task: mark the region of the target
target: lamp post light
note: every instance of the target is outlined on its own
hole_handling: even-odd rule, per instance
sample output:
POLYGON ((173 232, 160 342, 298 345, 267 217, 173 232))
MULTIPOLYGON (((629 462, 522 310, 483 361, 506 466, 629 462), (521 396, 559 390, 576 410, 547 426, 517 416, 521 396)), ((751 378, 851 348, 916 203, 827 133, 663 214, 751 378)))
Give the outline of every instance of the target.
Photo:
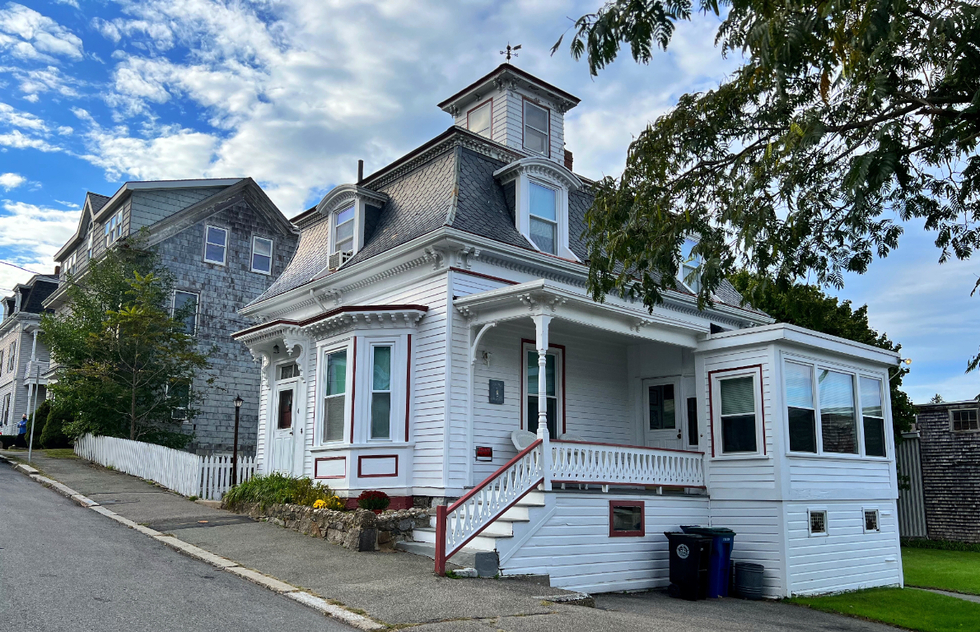
POLYGON ((238 479, 237 467, 238 445, 239 433, 240 411, 244 400, 238 395, 234 401, 235 407, 235 417, 234 436, 233 453, 231 477, 231 485, 233 486, 237 485, 238 479))

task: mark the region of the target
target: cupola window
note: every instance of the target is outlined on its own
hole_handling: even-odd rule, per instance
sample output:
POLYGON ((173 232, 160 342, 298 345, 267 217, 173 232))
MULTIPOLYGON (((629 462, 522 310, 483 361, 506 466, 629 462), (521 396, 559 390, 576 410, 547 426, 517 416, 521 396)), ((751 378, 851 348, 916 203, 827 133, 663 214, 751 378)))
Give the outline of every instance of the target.
POLYGON ((524 134, 523 145, 526 150, 547 156, 549 143, 549 111, 525 100, 524 105, 524 134))
POLYGON ((491 127, 492 101, 488 101, 467 112, 467 128, 468 130, 481 135, 487 138, 491 138, 491 127))
POLYGON ((694 248, 698 242, 690 238, 686 238, 682 246, 681 253, 681 264, 679 271, 680 281, 695 294, 699 293, 701 288, 701 270, 703 261, 700 255, 692 253, 694 248))

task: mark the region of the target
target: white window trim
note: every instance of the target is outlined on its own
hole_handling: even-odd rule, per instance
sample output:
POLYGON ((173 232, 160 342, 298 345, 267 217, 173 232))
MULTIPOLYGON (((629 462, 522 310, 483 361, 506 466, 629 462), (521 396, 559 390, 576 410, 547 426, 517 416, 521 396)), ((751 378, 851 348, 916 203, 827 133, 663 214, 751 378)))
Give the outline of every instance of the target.
POLYGON ((878 507, 863 507, 861 514, 863 533, 881 533, 881 513, 878 507), (877 529, 871 530, 867 530, 867 523, 865 514, 869 512, 874 512, 876 515, 876 523, 877 529))
POLYGON ((250 260, 250 268, 251 272, 268 275, 271 277, 274 259, 274 240, 270 238, 261 237, 253 234, 252 241, 252 246, 250 260), (256 244, 258 240, 266 241, 270 244, 269 265, 269 271, 254 268, 254 264, 256 244))
POLYGON ((394 338, 390 340, 372 340, 368 345, 368 360, 367 364, 368 370, 366 377, 367 386, 365 391, 368 395, 366 404, 367 410, 365 421, 367 440, 372 443, 381 442, 388 443, 392 441, 395 433, 394 422, 396 406, 395 397, 395 375, 397 368, 395 361, 396 357, 397 342, 394 338), (388 437, 372 437, 373 427, 373 394, 385 392, 389 393, 389 404, 388 437), (389 386, 388 391, 379 391, 374 389, 373 379, 375 355, 374 350, 379 347, 390 347, 389 386))
POLYGON ((760 371, 758 367, 740 369, 721 369, 711 376, 710 391, 711 403, 713 459, 718 460, 735 460, 771 458, 765 444, 766 437, 764 429, 763 410, 765 403, 763 387, 760 381, 760 371), (754 408, 756 439, 756 452, 735 452, 727 453, 723 452, 720 383, 724 380, 751 376, 753 382, 754 408))
POLYGON ((886 386, 887 382, 882 375, 862 370, 856 367, 832 364, 817 358, 786 354, 782 356, 781 377, 782 409, 780 415, 785 437, 784 446, 787 456, 808 458, 891 461, 895 452, 891 430, 890 394, 886 386), (822 369, 851 375, 854 392, 854 400, 858 442, 858 453, 824 452, 823 445, 818 372, 822 369), (809 366, 811 370, 814 408, 815 412, 816 452, 798 452, 790 451, 788 426, 788 413, 785 364, 789 362, 809 366), (882 401, 885 448, 885 456, 867 455, 861 401, 861 378, 878 380, 882 401))
POLYGON ((194 330, 187 335, 195 336, 198 333, 201 303, 200 296, 200 292, 196 292, 179 289, 174 289, 172 295, 170 316, 173 318, 176 311, 176 297, 177 293, 192 295, 196 298, 194 317, 194 330))
POLYGON ((318 382, 316 390, 317 402, 315 417, 315 438, 314 445, 318 447, 335 447, 351 443, 348 433, 348 423, 351 417, 352 404, 350 394, 354 376, 353 336, 341 342, 317 347, 317 370, 318 382), (344 397, 344 420, 342 436, 340 440, 324 441, 324 434, 326 427, 326 407, 325 403, 327 378, 327 355, 346 350, 347 358, 344 397))
POLYGON ((351 242, 350 256, 353 256, 359 250, 358 235, 360 230, 362 230, 360 219, 361 215, 358 201, 355 201, 351 204, 345 204, 336 210, 332 212, 330 222, 330 253, 335 254, 339 252, 338 247, 337 232, 339 215, 349 210, 354 210, 353 217, 350 221, 353 227, 353 235, 351 242))
POLYGON ((526 97, 522 97, 522 133, 521 138, 522 144, 522 148, 533 155, 547 158, 551 158, 551 143, 552 139, 551 130, 551 109, 533 102, 526 97), (526 112, 529 105, 535 107, 544 111, 548 124, 548 130, 540 130, 528 124, 526 112), (538 132, 546 134, 546 148, 545 152, 541 153, 527 147, 526 142, 527 133, 526 131, 528 127, 538 132))
POLYGON ((203 255, 204 262, 222 266, 226 266, 228 251, 230 244, 230 230, 224 227, 212 225, 205 225, 205 229, 203 255), (224 231, 225 235, 225 241, 222 253, 222 259, 220 261, 209 259, 207 254, 209 241, 208 240, 209 233, 211 229, 224 231))
POLYGON ((809 537, 828 537, 830 532, 829 517, 829 510, 825 507, 809 507, 807 510, 807 514, 806 518, 807 522, 807 531, 809 537), (811 513, 824 513, 824 531, 815 533, 812 531, 811 513))
POLYGON ((515 186, 515 203, 517 207, 516 217, 519 230, 533 247, 541 253, 577 261, 581 260, 569 249, 568 187, 555 179, 547 178, 538 173, 532 178, 523 173, 517 180, 515 186), (530 209, 530 187, 532 183, 549 188, 556 192, 556 253, 552 255, 543 251, 531 238, 530 225, 531 216, 530 209))
MULTIPOLYGON (((547 354, 555 356, 555 378, 556 386, 555 390, 556 408, 556 434, 550 438, 559 440, 563 433, 564 410, 563 406, 564 394, 562 388, 562 371, 564 359, 563 349, 555 346, 549 346, 547 354)), ((523 429, 528 430, 530 423, 528 400, 530 395, 528 386, 528 377, 527 354, 531 352, 537 355, 536 344, 529 342, 523 342, 522 347, 521 391, 522 395, 521 404, 524 422, 523 429)))

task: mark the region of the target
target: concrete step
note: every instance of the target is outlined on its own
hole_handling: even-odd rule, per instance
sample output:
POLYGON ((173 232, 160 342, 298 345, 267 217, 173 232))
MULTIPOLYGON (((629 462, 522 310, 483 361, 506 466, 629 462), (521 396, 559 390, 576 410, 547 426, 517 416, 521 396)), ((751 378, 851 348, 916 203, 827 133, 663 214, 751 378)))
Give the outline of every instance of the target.
MULTIPOLYGON (((482 534, 493 537, 513 537, 513 522, 529 522, 526 507, 523 510, 523 518, 519 508, 516 517, 508 517, 509 510, 499 518, 485 528, 482 534)), ((437 521, 436 517, 432 516, 429 522, 429 528, 435 529, 437 525, 437 521)))
MULTIPOLYGON (((435 558, 435 549, 434 544, 414 541, 400 541, 395 544, 395 549, 421 556, 434 560, 435 558)), ((451 557, 446 565, 454 565, 462 568, 475 566, 475 553, 464 548, 451 557)))

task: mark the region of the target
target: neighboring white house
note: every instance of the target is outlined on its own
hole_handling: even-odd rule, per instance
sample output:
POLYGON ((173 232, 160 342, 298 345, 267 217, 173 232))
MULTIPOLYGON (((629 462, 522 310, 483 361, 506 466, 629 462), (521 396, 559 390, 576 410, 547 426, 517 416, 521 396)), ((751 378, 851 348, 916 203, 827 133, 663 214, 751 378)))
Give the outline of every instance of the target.
POLYGON ((338 186, 294 222, 302 229, 297 254, 280 278, 242 312, 260 324, 235 334, 262 364, 258 457, 261 469, 315 477, 351 499, 369 488, 386 491, 398 506, 441 506, 432 531, 415 535, 436 545, 440 561, 460 548, 497 551, 502 574, 547 574, 553 586, 596 592, 665 586, 669 581, 665 532, 686 524, 726 525, 736 531, 733 559, 762 563, 765 593, 771 597, 903 584, 896 513, 897 486, 887 384, 897 354, 772 321, 746 306, 728 283, 719 288, 710 307, 700 312, 690 287, 697 283, 697 261, 691 261, 679 287, 652 311, 613 296, 598 304, 588 296, 584 215, 591 202, 588 183, 571 171, 571 154, 564 150, 563 116, 579 99, 506 63, 439 105, 456 119, 453 128, 356 184, 338 186))

